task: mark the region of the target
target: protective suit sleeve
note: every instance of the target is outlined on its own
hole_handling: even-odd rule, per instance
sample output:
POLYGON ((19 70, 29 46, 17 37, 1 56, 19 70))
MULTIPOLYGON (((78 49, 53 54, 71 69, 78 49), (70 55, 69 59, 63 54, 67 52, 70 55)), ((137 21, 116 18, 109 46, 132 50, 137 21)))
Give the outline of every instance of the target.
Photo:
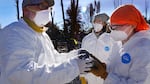
MULTIPOLYGON (((2 49, 1 56, 3 56, 2 60, 3 58, 2 64, 4 65, 3 70, 5 70, 5 75, 9 83, 10 84, 63 84, 72 81, 72 79, 73 79, 79 75, 79 71, 78 66, 75 59, 71 59, 60 64, 54 64, 50 65, 44 64, 39 66, 37 58, 37 57, 34 52, 37 49, 32 46, 37 46, 35 42, 37 41, 33 40, 29 40, 35 38, 30 38, 30 34, 29 36, 21 36, 24 34, 16 32, 10 33, 8 31, 8 34, 3 34, 7 36, 4 38, 3 39, 0 44, 1 48, 0 49, 2 49), (28 37, 29 38, 24 38, 24 37, 28 37), (32 41, 34 42, 31 42, 32 41)), ((7 83, 2 83, 5 84, 7 83)))
MULTIPOLYGON (((59 53, 54 47, 51 40, 49 40, 50 42, 50 46, 51 44, 52 51, 55 57, 55 61, 58 63, 62 62, 68 59, 73 58, 78 56, 78 53, 79 49, 70 51, 71 52, 63 53, 59 53), (62 61, 62 59, 63 59, 63 60, 62 61)), ((49 39, 50 39, 48 36, 46 37, 49 39)))
POLYGON ((53 49, 55 55, 55 59, 57 63, 59 63, 65 61, 65 60, 73 58, 78 57, 78 50, 73 50, 67 53, 59 53, 57 50, 53 49), (62 59, 63 59, 63 60, 62 61, 62 59))
POLYGON ((81 48, 86 48, 86 42, 87 36, 86 36, 82 39, 81 48))
MULTIPOLYGON (((120 75, 112 72, 110 71, 112 70, 108 70, 108 74, 109 73, 105 81, 104 80, 104 84, 146 84, 144 83, 147 78, 149 74, 148 75, 149 70, 148 72, 147 67, 148 66, 150 61, 149 61, 150 59, 149 58, 150 54, 149 56, 149 51, 146 50, 150 50, 146 48, 148 47, 140 47, 139 49, 138 45, 135 49, 134 47, 131 52, 133 53, 132 56, 133 56, 132 59, 133 60, 128 73, 130 73, 127 75, 129 75, 128 77, 118 76, 120 75)), ((109 69, 109 67, 106 68, 109 69)))

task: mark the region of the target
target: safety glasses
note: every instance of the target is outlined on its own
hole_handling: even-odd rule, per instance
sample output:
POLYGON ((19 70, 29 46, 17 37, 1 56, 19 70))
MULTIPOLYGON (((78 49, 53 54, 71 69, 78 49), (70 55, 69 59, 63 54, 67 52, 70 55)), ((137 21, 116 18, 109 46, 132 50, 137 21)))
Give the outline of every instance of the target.
POLYGON ((124 24, 120 25, 109 25, 110 30, 117 30, 123 28, 125 26, 127 26, 127 24, 124 24))
POLYGON ((33 4, 28 6, 37 6, 40 10, 44 10, 49 9, 49 6, 47 5, 45 5, 41 3, 39 4, 33 4))
MULTIPOLYGON (((53 1, 54 0, 47 0, 43 1, 41 3, 37 4, 31 4, 27 6, 35 6, 40 10, 45 10, 49 9, 52 10, 52 6, 49 1, 53 1)), ((55 3, 53 3, 53 4, 54 4, 55 3)), ((51 2, 51 3, 52 3, 52 2, 51 2)))

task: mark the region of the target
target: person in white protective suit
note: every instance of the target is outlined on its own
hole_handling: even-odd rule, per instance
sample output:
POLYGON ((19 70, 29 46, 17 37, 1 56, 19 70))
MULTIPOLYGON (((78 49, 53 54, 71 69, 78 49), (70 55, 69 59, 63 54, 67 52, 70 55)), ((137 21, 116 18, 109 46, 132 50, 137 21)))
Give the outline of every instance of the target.
POLYGON ((46 28, 45 30, 44 24, 45 26, 49 21, 49 14, 51 11, 51 9, 54 4, 54 0, 23 0, 22 6, 23 10, 23 18, 16 22, 12 23, 4 28, 0 31, 0 73, 1 71, 0 78, 0 84, 63 84, 67 83, 71 81, 75 78, 81 73, 84 73, 84 71, 88 71, 92 65, 91 63, 92 59, 84 60, 77 57, 79 56, 85 56, 82 54, 83 55, 76 53, 79 51, 73 51, 69 53, 60 54, 55 50, 51 40, 45 32, 46 28))
POLYGON ((94 65, 98 68, 92 68, 91 72, 97 76, 103 78, 104 80, 104 84, 149 84, 150 82, 150 51, 149 53, 150 47, 150 35, 149 28, 146 22, 141 14, 137 8, 133 5, 129 4, 125 4, 117 8, 112 14, 110 20, 111 30, 112 28, 110 35, 113 39, 117 41, 121 41, 119 45, 118 43, 118 47, 116 46, 113 47, 112 52, 108 61, 107 64, 99 62, 101 61, 95 61, 94 65))
MULTIPOLYGON (((93 23, 93 26, 94 28, 92 32, 83 38, 82 42, 81 47, 86 50, 90 53, 97 57, 100 60, 105 63, 106 63, 112 48, 112 46, 114 42, 112 38, 110 36, 108 25, 107 21, 109 20, 109 16, 107 14, 103 13, 99 14, 94 15, 92 23, 93 23)), ((86 74, 82 77, 86 77, 85 78, 88 83, 89 84, 101 84, 103 83, 103 79, 99 79, 101 78, 95 76, 91 73, 87 74, 86 74)))

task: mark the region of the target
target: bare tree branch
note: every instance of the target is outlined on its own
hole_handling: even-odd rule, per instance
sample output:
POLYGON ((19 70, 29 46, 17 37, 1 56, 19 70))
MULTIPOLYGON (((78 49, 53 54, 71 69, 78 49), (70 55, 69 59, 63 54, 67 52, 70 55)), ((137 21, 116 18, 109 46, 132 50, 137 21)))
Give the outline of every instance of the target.
POLYGON ((19 21, 20 16, 19 7, 19 0, 15 0, 17 13, 17 18, 19 21))

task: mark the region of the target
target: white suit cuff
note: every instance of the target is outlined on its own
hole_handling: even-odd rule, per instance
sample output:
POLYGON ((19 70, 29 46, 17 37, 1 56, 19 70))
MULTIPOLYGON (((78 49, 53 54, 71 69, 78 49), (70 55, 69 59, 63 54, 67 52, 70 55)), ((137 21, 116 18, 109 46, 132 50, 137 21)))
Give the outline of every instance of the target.
POLYGON ((111 73, 110 72, 104 82, 104 84, 118 84, 119 79, 118 78, 115 74, 111 73))

